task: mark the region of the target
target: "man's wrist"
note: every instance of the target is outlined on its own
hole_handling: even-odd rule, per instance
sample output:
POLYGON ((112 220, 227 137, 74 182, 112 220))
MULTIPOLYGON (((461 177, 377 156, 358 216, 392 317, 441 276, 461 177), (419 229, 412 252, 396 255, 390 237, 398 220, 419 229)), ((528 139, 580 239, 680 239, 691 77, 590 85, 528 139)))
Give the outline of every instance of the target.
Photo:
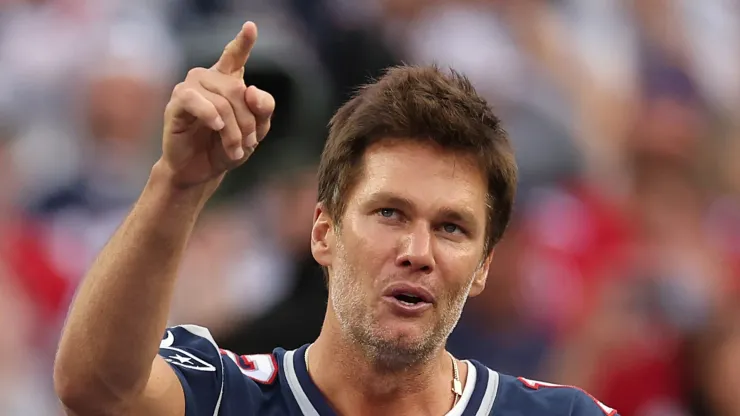
POLYGON ((176 206, 191 205, 202 207, 215 192, 220 184, 224 176, 223 174, 214 179, 200 184, 185 186, 178 182, 174 173, 164 161, 161 159, 156 162, 152 168, 145 192, 149 191, 155 195, 157 199, 168 204, 175 204, 176 206))

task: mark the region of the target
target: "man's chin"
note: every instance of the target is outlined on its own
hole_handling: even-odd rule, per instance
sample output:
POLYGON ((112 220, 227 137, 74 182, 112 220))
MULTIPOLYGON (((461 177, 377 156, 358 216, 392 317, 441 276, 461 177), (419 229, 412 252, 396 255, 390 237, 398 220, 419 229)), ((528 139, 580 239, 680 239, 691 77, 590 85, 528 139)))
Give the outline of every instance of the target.
POLYGON ((372 316, 343 321, 349 324, 344 329, 355 344, 361 347, 369 360, 375 363, 380 371, 398 371, 426 361, 438 348, 440 343, 433 334, 436 330, 427 319, 419 318, 412 319, 384 314, 372 316))
POLYGON ((406 324, 399 326, 387 326, 375 333, 367 342, 368 351, 378 364, 390 369, 394 367, 405 367, 425 361, 436 349, 429 338, 429 331, 419 325, 411 325, 406 324))
POLYGON ((384 328, 379 335, 381 339, 382 339, 389 343, 394 343, 401 347, 405 346, 412 349, 415 346, 424 344, 430 330, 419 322, 399 321, 401 322, 392 322, 384 326, 384 328))

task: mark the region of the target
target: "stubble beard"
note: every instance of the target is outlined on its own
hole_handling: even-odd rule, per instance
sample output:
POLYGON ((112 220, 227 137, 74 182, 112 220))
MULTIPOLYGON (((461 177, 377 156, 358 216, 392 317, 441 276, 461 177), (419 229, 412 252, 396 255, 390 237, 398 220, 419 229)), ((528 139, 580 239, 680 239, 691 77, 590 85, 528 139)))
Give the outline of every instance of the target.
POLYGON ((448 338, 459 320, 473 282, 472 276, 467 280, 466 285, 450 296, 443 299, 437 299, 437 304, 443 308, 441 319, 437 320, 431 330, 427 331, 420 338, 412 339, 406 336, 389 336, 387 331, 376 321, 373 313, 368 307, 362 285, 358 281, 360 275, 343 254, 344 250, 340 248, 341 262, 345 267, 337 268, 330 282, 330 296, 333 310, 339 324, 342 335, 350 344, 358 349, 378 372, 398 372, 419 366, 430 360, 439 349, 445 345, 448 338))

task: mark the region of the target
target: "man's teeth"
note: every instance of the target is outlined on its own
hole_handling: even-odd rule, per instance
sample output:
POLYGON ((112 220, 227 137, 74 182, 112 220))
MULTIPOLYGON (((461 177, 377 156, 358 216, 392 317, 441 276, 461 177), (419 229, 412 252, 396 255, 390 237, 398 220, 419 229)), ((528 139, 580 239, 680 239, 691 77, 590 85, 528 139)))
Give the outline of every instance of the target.
POLYGON ((413 295, 407 294, 402 294, 398 296, 397 295, 397 300, 402 303, 408 305, 414 305, 422 301, 419 297, 413 295))

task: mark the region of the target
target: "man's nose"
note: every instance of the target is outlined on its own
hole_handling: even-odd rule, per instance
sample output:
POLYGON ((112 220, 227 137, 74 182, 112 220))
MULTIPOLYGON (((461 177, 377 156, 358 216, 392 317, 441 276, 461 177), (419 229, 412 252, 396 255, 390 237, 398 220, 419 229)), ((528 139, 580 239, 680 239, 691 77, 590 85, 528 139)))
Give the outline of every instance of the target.
POLYGON ((422 224, 418 224, 413 227, 403 238, 396 262, 397 266, 408 269, 413 272, 420 271, 428 274, 434 270, 435 264, 432 247, 432 243, 433 236, 428 226, 422 224))

